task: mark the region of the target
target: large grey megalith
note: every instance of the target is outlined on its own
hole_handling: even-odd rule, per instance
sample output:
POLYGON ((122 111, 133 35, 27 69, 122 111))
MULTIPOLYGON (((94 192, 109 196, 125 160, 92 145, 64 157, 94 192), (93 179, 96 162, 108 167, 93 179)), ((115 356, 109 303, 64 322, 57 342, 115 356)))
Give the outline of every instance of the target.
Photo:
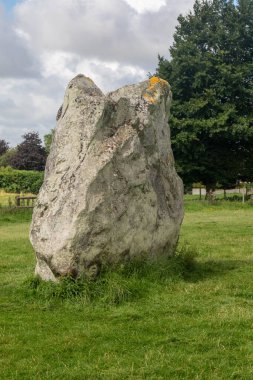
POLYGON ((30 238, 36 253, 37 263, 35 273, 43 279, 56 281, 59 277, 69 275, 73 276, 94 275, 99 273, 101 265, 113 265, 134 259, 156 259, 161 256, 170 256, 174 253, 178 238, 183 215, 183 185, 175 170, 171 147, 168 120, 171 101, 171 92, 168 83, 156 77, 134 85, 130 85, 104 95, 92 80, 82 75, 78 75, 69 84, 66 91, 63 104, 57 115, 57 123, 49 156, 47 161, 44 182, 39 194, 33 217, 30 233, 30 238))

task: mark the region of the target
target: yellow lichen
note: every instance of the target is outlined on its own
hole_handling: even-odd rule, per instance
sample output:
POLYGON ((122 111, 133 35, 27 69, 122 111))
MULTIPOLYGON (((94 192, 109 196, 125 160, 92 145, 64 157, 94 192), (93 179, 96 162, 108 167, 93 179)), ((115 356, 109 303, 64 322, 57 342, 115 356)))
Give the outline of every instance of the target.
POLYGON ((149 80, 150 87, 155 85, 159 83, 160 84, 163 86, 164 86, 168 87, 168 83, 167 81, 162 79, 158 77, 153 76, 153 78, 152 76, 149 80))
POLYGON ((160 86, 164 89, 169 89, 169 85, 168 82, 158 77, 157 77, 154 76, 149 79, 149 86, 146 91, 143 95, 144 99, 148 101, 150 103, 154 104, 157 102, 158 98, 158 89, 160 86))
POLYGON ((156 102, 156 100, 154 96, 152 95, 147 94, 149 93, 144 93, 143 96, 144 99, 150 103, 155 104, 156 102))

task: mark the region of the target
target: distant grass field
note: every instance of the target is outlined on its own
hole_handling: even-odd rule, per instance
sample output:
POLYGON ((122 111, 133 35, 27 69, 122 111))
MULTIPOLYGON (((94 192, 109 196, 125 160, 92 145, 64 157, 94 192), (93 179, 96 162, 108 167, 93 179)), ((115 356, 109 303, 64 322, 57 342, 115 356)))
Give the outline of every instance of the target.
MULTIPOLYGON (((4 191, 0 189, 0 207, 11 207, 15 206, 16 202, 16 196, 19 194, 13 193, 7 193, 4 191)), ((34 195, 32 194, 23 194, 22 192, 21 196, 24 195, 28 196, 29 195, 34 195)))
POLYGON ((3 206, 10 206, 15 205, 15 198, 17 195, 18 194, 12 193, 6 193, 5 191, 1 190, 0 191, 0 207, 3 206))
POLYGON ((83 285, 73 284, 69 281, 54 287, 50 284, 43 285, 31 279, 34 269, 35 260, 28 238, 28 232, 31 215, 31 210, 12 210, 0 209, 0 289, 0 357, 1 379, 170 379, 209 380, 236 379, 251 380, 253 376, 253 232, 253 205, 226 202, 213 205, 195 201, 186 203, 186 211, 180 237, 179 250, 183 253, 171 262, 172 270, 167 263, 160 269, 155 265, 123 272, 105 274, 100 282, 91 285, 84 291, 83 285), (195 264, 191 259, 191 252, 198 252, 195 264))

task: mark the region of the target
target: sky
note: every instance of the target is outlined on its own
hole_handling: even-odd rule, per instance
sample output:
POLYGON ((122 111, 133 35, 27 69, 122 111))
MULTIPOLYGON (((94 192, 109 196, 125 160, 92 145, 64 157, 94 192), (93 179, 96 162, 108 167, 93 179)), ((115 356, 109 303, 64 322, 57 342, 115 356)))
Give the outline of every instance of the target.
POLYGON ((92 78, 104 93, 128 84, 146 80, 149 72, 154 73, 157 66, 158 54, 169 58, 168 48, 172 43, 178 15, 188 13, 195 0, 15 0, 0 0, 0 139, 4 139, 14 146, 22 141, 22 135, 30 131, 39 132, 41 138, 55 126, 55 116, 62 102, 66 86, 73 77, 80 73, 92 78))

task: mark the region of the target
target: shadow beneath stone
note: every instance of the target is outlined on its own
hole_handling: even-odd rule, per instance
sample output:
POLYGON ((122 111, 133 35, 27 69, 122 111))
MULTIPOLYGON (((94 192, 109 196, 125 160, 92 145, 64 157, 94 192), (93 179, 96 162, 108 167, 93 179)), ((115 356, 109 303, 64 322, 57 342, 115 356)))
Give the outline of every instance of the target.
POLYGON ((253 269, 252 263, 253 265, 253 260, 207 260, 209 261, 201 262, 195 261, 191 268, 185 270, 183 276, 185 281, 194 283, 214 278, 223 276, 232 271, 236 271, 240 270, 244 267, 249 267, 250 265, 253 269))

